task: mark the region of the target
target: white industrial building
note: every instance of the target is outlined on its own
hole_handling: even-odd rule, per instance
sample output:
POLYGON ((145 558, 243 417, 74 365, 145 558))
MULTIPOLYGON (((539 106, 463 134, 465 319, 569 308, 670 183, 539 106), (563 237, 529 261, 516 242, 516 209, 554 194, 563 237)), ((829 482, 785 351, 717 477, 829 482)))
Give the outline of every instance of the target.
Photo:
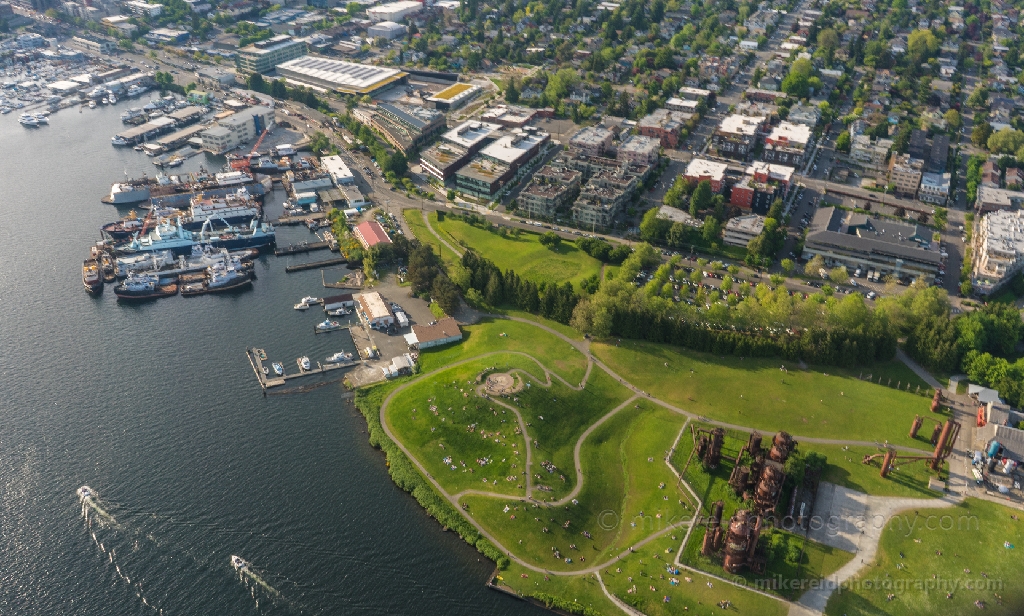
POLYGON ((383 38, 390 41, 401 37, 405 35, 407 31, 406 26, 392 21, 383 21, 370 26, 367 30, 367 34, 369 38, 383 38))
POLYGON ((266 129, 272 129, 275 124, 273 108, 254 105, 218 121, 216 125, 203 131, 200 135, 204 149, 215 154, 221 154, 237 147, 255 140, 266 129))
POLYGON ((419 12, 423 7, 423 3, 410 0, 404 0, 385 4, 374 7, 368 8, 366 12, 369 19, 374 22, 396 21, 404 19, 407 16, 419 12))
POLYGON ((364 95, 372 95, 388 87, 404 80, 408 74, 397 69, 349 62, 311 55, 307 55, 277 65, 277 74, 291 81, 320 88, 349 94, 364 95))
POLYGON ((336 186, 341 187, 341 186, 354 184, 355 180, 351 170, 339 155, 321 157, 320 162, 323 169, 329 173, 336 186))
POLYGON ((1024 268, 1024 210, 1000 210, 983 215, 974 238, 975 265, 972 277, 974 289, 980 294, 987 295, 994 291, 1024 268))

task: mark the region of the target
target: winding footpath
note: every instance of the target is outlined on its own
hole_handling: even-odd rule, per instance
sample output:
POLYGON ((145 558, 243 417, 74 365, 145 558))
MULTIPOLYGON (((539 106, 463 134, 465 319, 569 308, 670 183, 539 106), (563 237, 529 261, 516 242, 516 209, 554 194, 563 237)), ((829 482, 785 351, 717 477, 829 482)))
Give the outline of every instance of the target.
MULTIPOLYGON (((475 389, 477 393, 491 402, 501 405, 514 413, 526 444, 526 467, 525 500, 538 506, 551 507, 564 506, 578 496, 585 480, 580 459, 582 445, 594 430, 625 408, 643 399, 686 417, 686 421, 665 459, 667 465, 696 500, 699 509, 700 500, 669 460, 690 421, 697 421, 735 430, 748 431, 752 428, 708 419, 656 398, 627 381, 591 353, 589 340, 577 340, 541 323, 525 318, 503 315, 483 315, 491 318, 512 320, 536 327, 570 344, 586 358, 587 365, 583 379, 578 385, 572 384, 528 353, 508 350, 492 351, 443 366, 409 381, 391 391, 380 405, 379 417, 383 430, 441 495, 457 509, 461 509, 460 499, 468 495, 524 500, 523 496, 471 489, 451 495, 393 432, 387 418, 387 411, 394 398, 408 388, 447 370, 495 355, 519 355, 537 364, 544 376, 543 380, 523 369, 516 368, 509 371, 529 377, 543 387, 551 387, 555 380, 576 391, 584 389, 595 365, 632 392, 631 396, 590 425, 578 438, 573 450, 576 484, 570 493, 557 501, 538 501, 533 498, 532 467, 532 443, 526 423, 518 408, 486 394, 483 383, 475 389)), ((682 520, 644 538, 603 563, 571 571, 553 571, 524 560, 515 554, 471 516, 463 516, 481 534, 518 565, 535 572, 558 576, 572 576, 595 574, 608 598, 627 614, 637 614, 636 610, 625 604, 606 588, 600 572, 641 547, 679 528, 687 527, 683 546, 696 526, 691 519, 682 520)), ((676 565, 689 570, 786 603, 791 607, 791 614, 820 613, 833 589, 829 588, 806 594, 797 603, 788 602, 778 597, 712 574, 685 566, 678 561, 682 546, 677 551, 676 565)), ((910 499, 870 497, 872 504, 871 511, 891 515, 906 508, 950 505, 958 500, 955 496, 938 499, 910 499)), ((871 536, 861 547, 857 558, 833 576, 832 580, 840 583, 852 577, 873 558, 878 544, 878 536, 871 536)), ((811 443, 856 446, 881 446, 878 442, 831 439, 793 435, 797 440, 811 443)), ((456 254, 461 254, 432 229, 424 212, 424 220, 436 238, 456 254)), ((903 451, 925 455, 931 453, 907 447, 896 447, 903 451)))

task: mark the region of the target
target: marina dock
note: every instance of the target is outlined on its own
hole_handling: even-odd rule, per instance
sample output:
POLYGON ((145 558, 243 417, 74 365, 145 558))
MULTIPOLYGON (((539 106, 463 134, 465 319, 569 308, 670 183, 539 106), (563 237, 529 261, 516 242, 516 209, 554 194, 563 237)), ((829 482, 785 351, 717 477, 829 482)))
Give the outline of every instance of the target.
MULTIPOLYGON (((361 361, 353 361, 342 363, 324 364, 318 361, 312 369, 290 374, 286 373, 282 376, 263 374, 265 360, 261 359, 260 354, 261 349, 253 348, 246 348, 246 354, 256 375, 259 383, 264 392, 268 389, 282 386, 292 381, 308 376, 328 373, 335 370, 355 367, 361 364, 361 361)), ((287 367, 287 363, 282 363, 287 367)))
POLYGON ((282 248, 275 249, 275 256, 304 253, 322 249, 327 249, 329 244, 325 241, 321 241, 317 242, 302 242, 297 244, 293 244, 282 248))
POLYGON ((289 273, 325 267, 345 264, 348 262, 346 258, 342 257, 338 257, 319 261, 306 263, 286 266, 285 271, 289 273))

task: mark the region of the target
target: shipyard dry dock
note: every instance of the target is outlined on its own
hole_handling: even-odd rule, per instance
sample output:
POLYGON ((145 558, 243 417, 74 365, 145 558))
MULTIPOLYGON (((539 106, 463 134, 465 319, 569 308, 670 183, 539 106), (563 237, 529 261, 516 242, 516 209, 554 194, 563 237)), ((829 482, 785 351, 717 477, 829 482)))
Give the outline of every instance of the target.
MULTIPOLYGON (((303 370, 299 367, 299 372, 292 374, 285 373, 281 376, 264 374, 264 366, 266 354, 262 349, 254 348, 246 348, 246 354, 256 375, 260 385, 264 392, 268 389, 282 386, 294 380, 309 376, 327 373, 336 370, 355 367, 361 365, 363 361, 351 361, 340 363, 323 364, 318 362, 309 370, 303 370)), ((284 364, 287 369, 287 364, 284 364)))

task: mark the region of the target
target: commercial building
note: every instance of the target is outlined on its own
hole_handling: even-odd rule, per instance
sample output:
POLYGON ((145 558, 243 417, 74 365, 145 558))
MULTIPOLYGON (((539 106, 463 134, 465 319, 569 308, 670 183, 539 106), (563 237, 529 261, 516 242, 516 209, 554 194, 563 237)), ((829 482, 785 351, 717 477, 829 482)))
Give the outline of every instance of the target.
POLYGON ((95 39, 79 37, 72 37, 71 42, 78 46, 83 48, 90 52, 97 54, 108 54, 117 51, 117 44, 114 40, 95 39))
POLYGON ((697 114, 699 111, 700 101, 698 100, 687 99, 676 97, 672 97, 667 100, 665 104, 665 108, 674 111, 678 111, 693 114, 697 114))
POLYGON ((914 278, 930 281, 936 275, 941 264, 939 250, 932 246, 932 233, 930 229, 921 225, 906 224, 884 219, 871 219, 866 215, 849 212, 832 207, 818 209, 813 219, 805 240, 804 257, 808 259, 821 255, 827 267, 845 266, 851 271, 860 267, 863 271, 875 270, 882 276, 893 275, 901 279, 914 278))
POLYGON ((811 127, 803 124, 794 124, 783 120, 778 126, 774 127, 765 139, 765 144, 762 157, 766 162, 797 166, 801 165, 804 161, 804 157, 812 138, 811 133, 811 127))
POLYGON ((924 172, 921 177, 921 183, 919 188, 918 197, 921 201, 935 204, 941 206, 945 205, 947 199, 949 194, 951 178, 951 173, 938 173, 924 172))
POLYGON ((406 81, 408 74, 399 70, 380 66, 360 64, 317 56, 307 55, 277 65, 277 74, 296 83, 345 94, 366 95, 372 96, 389 87, 406 81))
POLYGON ((413 325, 411 333, 404 336, 410 347, 421 350, 462 340, 462 332, 456 320, 451 317, 445 317, 430 325, 413 325))
POLYGON ((458 108, 465 104, 480 94, 481 88, 478 86, 462 83, 457 83, 425 99, 428 103, 436 109, 446 111, 458 108))
POLYGON ((395 21, 399 21, 403 19, 407 16, 419 12, 423 7, 423 3, 410 0, 405 0, 394 2, 368 8, 366 12, 369 19, 374 22, 395 21))
POLYGON ((407 33, 407 26, 391 21, 383 21, 370 26, 367 30, 367 36, 370 38, 382 38, 390 41, 391 40, 402 37, 407 33))
POLYGON ((357 313, 362 321, 372 328, 385 328, 395 322, 395 317, 390 307, 384 300, 380 294, 376 292, 358 294, 357 299, 357 313))
POLYGON ((660 108, 638 121, 637 125, 640 135, 659 139, 661 146, 667 148, 677 148, 681 134, 686 125, 695 115, 680 111, 673 111, 668 109, 660 108))
POLYGON ((584 127, 569 139, 569 147, 583 155, 590 156, 601 156, 610 151, 614 135, 610 129, 600 126, 584 127))
POLYGON ((981 217, 973 240, 974 268, 972 275, 972 283, 975 291, 982 295, 987 295, 999 288, 1024 268, 1024 210, 1003 210, 989 213, 981 217))
POLYGON ((321 168, 329 174, 336 187, 354 184, 355 180, 354 176, 351 170, 341 157, 337 155, 331 156, 324 156, 320 158, 320 162, 321 168))
POLYGON ((353 234, 363 247, 364 249, 368 250, 380 244, 391 244, 392 241, 383 228, 378 222, 372 220, 361 223, 353 228, 353 234))
POLYGON ((188 31, 179 29, 163 28, 155 28, 145 34, 143 38, 148 42, 155 44, 171 44, 175 45, 185 43, 189 41, 191 35, 188 31))
POLYGON ((909 154, 895 154, 890 158, 889 169, 889 182, 895 186, 895 194, 903 196, 916 197, 918 188, 923 174, 923 159, 911 158, 909 154))
POLYGON ((304 41, 293 38, 287 35, 278 35, 266 40, 257 42, 238 50, 235 60, 237 69, 244 73, 268 73, 282 63, 304 56, 306 52, 306 45, 304 41))
POLYGON ((485 122, 497 124, 509 128, 520 128, 532 121, 537 114, 536 110, 530 108, 507 105, 499 105, 488 109, 479 118, 485 122))
POLYGON ((387 141, 404 153, 419 146, 447 127, 444 114, 438 111, 422 107, 388 103, 379 103, 371 116, 371 126, 381 132, 387 141))
POLYGON ((712 94, 710 90, 685 86, 680 88, 678 92, 681 98, 689 100, 703 101, 707 101, 712 94))
POLYGON ((759 116, 748 116, 733 114, 724 118, 714 132, 712 138, 712 144, 717 154, 724 157, 744 159, 756 146, 767 124, 767 118, 759 116))
POLYGON ((892 139, 879 139, 875 142, 872 142, 870 137, 866 135, 861 134, 853 136, 851 144, 851 150, 850 155, 851 159, 859 163, 863 166, 877 170, 883 169, 887 162, 889 156, 889 152, 893 145, 892 139))
POLYGON ((491 199, 503 188, 515 182, 520 176, 526 165, 536 157, 550 140, 550 135, 532 128, 517 129, 511 134, 500 138, 483 148, 465 165, 455 172, 456 186, 461 190, 475 196, 491 199))
POLYGON ((266 129, 272 129, 275 123, 274 110, 268 107, 256 106, 245 109, 219 120, 214 126, 203 131, 200 135, 204 149, 215 154, 221 154, 254 140, 266 129))
POLYGON ((530 218, 554 218, 558 210, 570 205, 578 195, 582 178, 582 172, 565 167, 549 164, 542 168, 534 174, 529 185, 521 191, 518 197, 519 210, 530 218))
POLYGON ((696 183, 706 180, 710 182, 713 193, 720 193, 724 187, 725 176, 728 168, 728 164, 699 158, 694 158, 688 164, 684 174, 684 178, 689 181, 696 183))
POLYGON ((727 221, 723 236, 723 242, 728 245, 746 247, 750 241, 761 234, 764 226, 765 217, 760 215, 752 214, 750 215, 738 216, 727 221))
POLYGON ((444 184, 454 177, 455 172, 465 164, 482 148, 496 139, 501 129, 500 125, 471 121, 466 122, 442 135, 440 141, 421 152, 420 163, 423 171, 444 184))
POLYGON ((978 187, 975 208, 978 213, 983 213, 997 210, 1001 210, 1024 207, 1024 192, 992 187, 982 185, 978 187))
POLYGON ((653 165, 658 162, 659 157, 660 143, 657 139, 640 135, 631 135, 621 142, 617 151, 617 159, 621 161, 625 161, 631 164, 653 165))

